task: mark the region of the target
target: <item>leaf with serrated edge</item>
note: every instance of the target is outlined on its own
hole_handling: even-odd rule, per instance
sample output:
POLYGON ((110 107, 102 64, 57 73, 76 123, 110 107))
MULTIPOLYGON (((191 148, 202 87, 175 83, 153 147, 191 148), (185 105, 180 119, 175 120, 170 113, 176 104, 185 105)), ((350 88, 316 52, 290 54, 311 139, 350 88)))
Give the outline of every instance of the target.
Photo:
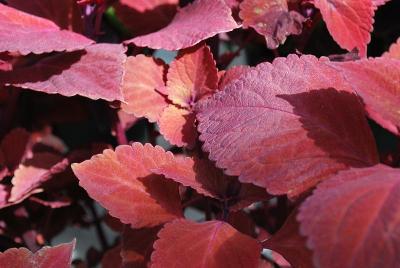
POLYGON ((324 65, 324 61, 311 56, 299 57, 292 55, 287 58, 278 58, 273 64, 265 63, 260 65, 198 106, 198 114, 200 138, 204 142, 203 149, 210 152, 210 158, 216 161, 217 166, 224 169, 228 175, 237 175, 242 182, 250 182, 265 188, 272 194, 287 194, 295 196, 309 189, 319 182, 340 170, 355 166, 369 166, 378 162, 374 139, 365 118, 363 108, 358 98, 335 69, 324 65), (331 88, 336 86, 340 91, 331 88))
POLYGON ((126 145, 118 146, 114 151, 110 150, 106 150, 101 154, 79 164, 73 164, 72 168, 79 181, 80 185, 87 191, 92 198, 96 200, 107 209, 112 216, 120 219, 122 223, 130 224, 133 228, 152 227, 172 220, 182 216, 178 186, 176 183, 166 179, 163 176, 155 174, 150 170, 174 157, 171 153, 167 153, 159 146, 154 147, 149 144, 143 145, 139 143, 135 143, 131 146, 126 145))
POLYGON ((400 258, 399 254, 400 242, 398 238, 400 230, 400 170, 381 165, 363 169, 353 169, 341 172, 333 178, 321 183, 310 197, 301 205, 299 214, 297 218, 301 223, 300 228, 302 234, 308 237, 307 242, 308 247, 313 250, 313 259, 315 267, 347 268, 394 267, 400 267, 400 258))

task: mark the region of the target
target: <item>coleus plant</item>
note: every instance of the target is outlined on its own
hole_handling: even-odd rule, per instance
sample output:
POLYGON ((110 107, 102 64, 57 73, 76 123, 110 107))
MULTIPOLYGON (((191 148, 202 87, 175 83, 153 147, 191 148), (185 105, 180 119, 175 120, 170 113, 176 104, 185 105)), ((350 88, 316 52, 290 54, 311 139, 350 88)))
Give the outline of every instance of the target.
MULTIPOLYGON (((188 1, 166 0, 75 1, 71 0, 8 0, 0 6, 0 64, 1 108, 6 116, 1 118, 0 171, 0 229, 3 236, 12 240, 0 256, 1 267, 70 267, 74 242, 41 249, 35 253, 13 246, 27 246, 32 252, 46 244, 69 223, 73 214, 78 217, 73 222, 82 226, 96 225, 102 245, 101 252, 89 253, 85 265, 90 266, 100 262, 107 267, 400 267, 400 55, 399 42, 395 43, 381 56, 367 59, 367 46, 371 40, 375 12, 388 1, 366 0, 202 0, 188 1), (105 131, 113 139, 95 137, 83 148, 68 147, 61 138, 54 135, 52 125, 88 116, 81 107, 89 107, 97 120, 105 114, 110 117, 105 131), (14 126, 24 125, 12 120, 18 108, 21 88, 50 102, 57 101, 63 105, 61 115, 51 117, 46 109, 28 131, 14 126), (337 55, 328 51, 325 58, 305 53, 314 33, 321 24, 321 18, 335 43, 350 53, 337 55), (13 222, 20 218, 29 221, 45 210, 58 210, 71 208, 60 220, 60 228, 42 230, 37 225, 12 229, 13 222), (267 60, 254 66, 244 65, 226 68, 237 55, 254 43, 270 53, 267 60), (103 220, 120 235, 112 244, 107 242, 93 204, 94 199, 110 213, 103 220), (127 134, 130 128, 139 124, 143 116, 149 136, 146 143, 133 142, 127 134), (397 144, 388 150, 380 148, 376 128, 397 144), (155 57, 158 49, 177 51, 177 56, 169 63, 155 57), (93 213, 93 222, 85 221, 81 215, 82 202, 93 213), (162 136, 170 145, 170 151, 158 145, 157 136, 162 136), (61 100, 28 90, 68 97, 61 100), (88 103, 77 95, 97 101, 88 103), (77 117, 68 112, 76 106, 77 117), (190 213, 194 211, 201 215, 199 220, 190 213), (96 110, 93 103, 103 104, 96 110)), ((46 222, 55 220, 48 216, 46 222)))

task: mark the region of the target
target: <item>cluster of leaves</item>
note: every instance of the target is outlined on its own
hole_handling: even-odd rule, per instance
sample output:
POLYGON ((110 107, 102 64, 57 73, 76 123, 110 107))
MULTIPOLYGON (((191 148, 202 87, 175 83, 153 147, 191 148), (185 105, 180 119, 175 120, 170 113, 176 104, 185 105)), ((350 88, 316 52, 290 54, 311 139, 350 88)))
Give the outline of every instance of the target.
POLYGON ((0 232, 5 252, 0 254, 0 267, 70 267, 75 242, 44 248, 34 254, 20 245, 36 251, 71 224, 96 227, 103 248, 88 252, 86 260, 75 261, 80 265, 92 266, 100 262, 106 267, 400 267, 400 41, 392 45, 382 56, 366 58, 375 16, 379 6, 396 4, 385 0, 201 0, 188 1, 168 0, 7 0, 0 4, 0 121, 0 232), (318 31, 329 32, 332 39, 323 44, 325 56, 319 58, 308 52, 318 31), (104 236, 102 220, 120 235, 110 244, 104 236), (170 63, 155 57, 160 49, 178 52, 170 63), (247 51, 250 64, 231 67, 232 60, 247 51), (110 213, 103 217, 96 213, 94 199, 110 213), (169 142, 170 152, 159 146, 159 136, 169 142), (139 143, 136 133, 145 130, 139 143), (192 211, 201 216, 196 221, 192 211))

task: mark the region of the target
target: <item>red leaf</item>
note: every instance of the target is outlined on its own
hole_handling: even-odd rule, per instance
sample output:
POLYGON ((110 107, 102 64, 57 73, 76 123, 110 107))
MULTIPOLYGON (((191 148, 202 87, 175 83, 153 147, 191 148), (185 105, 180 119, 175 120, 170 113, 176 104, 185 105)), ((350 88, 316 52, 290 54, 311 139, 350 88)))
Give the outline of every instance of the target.
POLYGON ((168 98, 175 104, 188 108, 193 104, 205 96, 210 95, 217 89, 218 79, 218 71, 210 49, 206 46, 202 46, 198 47, 192 48, 180 52, 180 54, 170 65, 167 76, 167 90, 168 98))
POLYGON ((176 13, 179 2, 179 0, 121 0, 113 4, 117 16, 133 36, 148 34, 165 27, 170 23, 176 13))
POLYGON ((1 142, 0 147, 2 154, 4 158, 5 165, 7 166, 10 171, 13 171, 22 161, 25 157, 28 146, 30 141, 31 135, 25 130, 21 128, 17 128, 12 130, 5 136, 1 142))
POLYGON ((33 16, 2 4, 0 4, 0 52, 16 52, 25 55, 31 53, 39 54, 48 52, 59 51, 71 51, 83 49, 93 43, 93 41, 81 35, 64 30, 60 30, 59 27, 52 22, 48 20, 33 16))
POLYGON ((263 246, 267 248, 275 251, 281 254, 284 258, 288 260, 293 267, 303 268, 307 268, 312 267, 312 253, 306 246, 306 238, 300 235, 299 228, 300 230, 299 222, 296 221, 296 216, 298 213, 297 209, 291 213, 283 226, 270 238, 264 242, 263 241, 263 246))
POLYGON ((123 232, 122 237, 122 247, 121 254, 123 267, 133 267, 137 268, 141 267, 145 268, 150 261, 150 257, 153 250, 153 244, 157 238, 157 234, 160 229, 160 227, 147 228, 143 229, 136 229, 136 230, 126 227, 123 232))
POLYGON ((378 162, 374 140, 364 115, 364 110, 359 100, 336 71, 311 56, 298 57, 293 55, 286 58, 278 58, 273 64, 267 63, 261 64, 235 82, 228 85, 224 91, 216 93, 212 98, 200 104, 198 108, 200 139, 204 142, 203 149, 210 152, 210 159, 215 160, 218 167, 225 168, 228 175, 237 175, 242 182, 250 182, 265 188, 272 194, 288 194, 294 196, 303 192, 339 170, 355 166, 369 166, 378 162), (334 86, 341 90, 335 91, 334 86))
POLYGON ((400 114, 399 110, 400 104, 400 70, 400 61, 388 58, 377 58, 373 59, 366 59, 358 61, 338 63, 334 62, 328 63, 343 74, 346 80, 353 89, 361 97, 365 104, 369 116, 382 126, 397 135, 400 135, 400 114))
POLYGON ((128 57, 125 67, 125 72, 123 84, 123 93, 125 102, 122 105, 122 109, 126 112, 134 115, 138 117, 146 117, 150 122, 154 122, 158 120, 162 112, 167 106, 167 99, 157 91, 165 86, 164 79, 165 64, 161 61, 157 61, 150 57, 147 57, 143 55, 139 55, 134 57, 128 57))
POLYGON ((239 14, 243 21, 243 27, 253 27, 257 32, 265 37, 268 48, 273 49, 277 48, 279 45, 284 43, 287 37, 292 34, 299 35, 302 31, 302 25, 305 19, 302 15, 295 11, 289 11, 287 0, 274 0, 270 1, 260 0, 244 0, 240 5, 241 10, 239 14))
POLYGON ((24 248, 13 248, 9 249, 3 253, 0 253, 0 267, 24 267, 47 268, 67 268, 71 267, 72 253, 75 246, 75 240, 69 243, 63 244, 53 247, 45 247, 33 254, 28 249, 24 248))
POLYGON ((24 0, 7 0, 8 4, 12 7, 33 15, 45 18, 52 21, 57 24, 60 28, 70 30, 76 32, 83 33, 83 24, 82 15, 80 9, 75 0, 32 0, 28 1, 24 0))
POLYGON ((22 67, 9 72, 0 72, 0 84, 7 84, 52 94, 57 93, 66 96, 81 95, 93 99, 104 99, 109 101, 118 100, 123 100, 121 87, 123 72, 123 67, 126 59, 125 50, 121 45, 107 44, 97 44, 86 48, 84 51, 80 51, 58 54, 46 57, 35 64, 31 66, 22 67))
POLYGON ((79 164, 73 164, 72 169, 79 180, 81 185, 89 194, 93 198, 106 208, 112 216, 119 218, 123 223, 130 224, 134 228, 138 228, 155 226, 181 216, 181 210, 179 194, 177 184, 165 179, 163 176, 156 175, 150 170, 161 164, 173 157, 171 153, 167 153, 159 146, 153 147, 148 144, 143 146, 139 143, 135 143, 131 146, 124 145, 117 147, 115 151, 110 150, 106 150, 101 154, 79 164))
POLYGON ((212 221, 201 223, 197 223, 185 220, 177 220, 167 224, 158 234, 159 239, 154 243, 154 251, 151 257, 152 267, 161 267, 165 268, 172 267, 199 267, 203 268, 236 267, 257 267, 261 248, 257 241, 247 236, 240 233, 228 224, 220 221, 212 221))
POLYGON ((382 56, 386 57, 398 59, 400 59, 400 38, 398 38, 397 42, 391 45, 388 52, 384 53, 384 55, 382 56))
POLYGON ((172 144, 180 147, 184 146, 190 149, 194 147, 196 142, 197 136, 197 131, 195 125, 195 114, 189 110, 183 109, 173 105, 169 105, 162 113, 158 123, 159 124, 160 132, 165 138, 168 141, 172 144))
POLYGON ((323 18, 332 37, 341 47, 350 51, 356 48, 358 49, 360 56, 365 57, 367 53, 367 45, 370 41, 370 32, 372 31, 373 27, 374 6, 371 0, 315 0, 314 3, 316 7, 320 9, 323 18))
POLYGON ((308 237, 308 247, 314 251, 314 266, 319 267, 346 268, 355 267, 400 267, 400 261, 398 250, 400 246, 398 235, 400 228, 399 216, 400 212, 400 171, 381 165, 364 169, 353 169, 341 172, 335 177, 320 184, 311 197, 306 200, 300 208, 300 212, 297 218, 301 223, 300 229, 302 234, 308 237))
POLYGON ((232 16, 230 8, 225 3, 223 0, 197 0, 192 4, 190 4, 179 10, 178 12, 169 25, 159 31, 146 35, 134 38, 125 42, 132 43, 138 46, 147 47, 157 49, 178 50, 192 46, 202 41, 219 33, 228 32, 238 27, 232 16))

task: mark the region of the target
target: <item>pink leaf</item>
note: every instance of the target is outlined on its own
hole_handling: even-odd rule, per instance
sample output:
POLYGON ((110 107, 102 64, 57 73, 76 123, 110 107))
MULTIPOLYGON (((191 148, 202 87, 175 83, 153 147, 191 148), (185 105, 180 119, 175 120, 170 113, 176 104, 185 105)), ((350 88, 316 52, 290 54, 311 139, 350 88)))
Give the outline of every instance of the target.
POLYGON ((24 0, 7 0, 8 4, 12 7, 20 10, 24 12, 50 20, 57 24, 60 28, 70 30, 76 32, 83 33, 84 31, 83 21, 81 12, 76 0, 32 0, 28 1, 24 0))
POLYGON ((173 105, 169 105, 162 113, 158 123, 159 124, 160 132, 165 138, 168 141, 172 144, 180 147, 184 146, 190 149, 194 147, 196 142, 197 136, 197 132, 195 124, 195 114, 189 110, 183 109, 173 105))
POLYGON ((123 83, 123 93, 125 102, 122 105, 122 109, 126 112, 134 115, 138 117, 146 117, 150 122, 154 122, 158 120, 162 112, 167 106, 168 103, 165 97, 160 94, 157 90, 165 86, 164 79, 165 64, 161 61, 157 61, 150 57, 147 57, 143 55, 139 55, 134 57, 128 57, 125 67, 125 73, 123 83))
POLYGON ((45 247, 35 253, 31 253, 28 249, 24 248, 12 248, 0 254, 0 267, 24 267, 47 268, 67 268, 71 267, 72 256, 73 250, 75 246, 75 240, 69 243, 63 244, 53 247, 45 247))
POLYGON ((399 110, 400 104, 400 61, 395 59, 385 58, 377 58, 373 59, 368 59, 352 62, 334 63, 328 63, 343 74, 346 80, 356 93, 361 96, 369 116, 382 126, 397 135, 400 135, 400 114, 399 110))
POLYGON ((240 5, 241 10, 239 14, 243 21, 243 27, 253 27, 257 32, 265 37, 268 48, 273 49, 277 48, 279 45, 284 43, 287 37, 292 34, 299 35, 302 31, 302 25, 305 19, 301 14, 295 11, 289 11, 287 0, 274 0, 270 1, 260 0, 244 0, 240 5))
POLYGON ((206 46, 198 46, 200 47, 191 48, 180 52, 180 54, 170 65, 167 76, 167 90, 168 98, 175 104, 188 108, 194 103, 203 97, 212 94, 217 89, 218 79, 218 71, 210 49, 206 46))
POLYGON ((373 167, 362 169, 353 169, 341 172, 335 177, 320 184, 313 194, 302 204, 298 218, 301 223, 300 229, 302 234, 308 237, 308 247, 313 250, 315 267, 349 268, 354 267, 400 267, 400 261, 398 251, 400 244, 398 237, 400 227, 399 217, 400 213, 400 171, 381 165, 373 167))
POLYGON ((34 16, 28 14, 2 4, 0 4, 0 52, 8 51, 9 52, 16 52, 25 55, 31 53, 39 54, 56 51, 71 51, 83 49, 93 43, 93 41, 81 35, 61 29, 51 21, 34 16))
POLYGON ((367 45, 370 41, 370 32, 372 31, 373 27, 374 6, 371 0, 315 0, 314 3, 316 7, 320 9, 323 18, 332 37, 341 47, 350 51, 356 48, 358 49, 360 56, 365 57, 367 53, 367 45))
POLYGON ((186 48, 194 45, 202 41, 219 33, 229 32, 238 27, 232 16, 230 8, 225 3, 223 0, 196 0, 194 3, 180 9, 169 25, 159 31, 146 35, 134 38, 125 42, 132 43, 138 46, 147 47, 158 49, 176 50, 186 48))
POLYGON ((212 98, 201 103, 198 108, 200 139, 204 142, 203 149, 210 152, 210 159, 215 160, 218 167, 224 168, 228 175, 237 175, 242 182, 250 182, 265 188, 272 194, 288 194, 294 196, 303 192, 338 171, 353 166, 369 166, 378 162, 374 140, 364 115, 364 111, 360 101, 347 85, 339 73, 331 67, 323 65, 326 60, 318 61, 315 57, 309 56, 299 57, 292 55, 287 58, 278 58, 273 64, 263 63, 233 83, 229 84, 223 91, 215 94, 212 98), (336 86, 340 91, 331 88, 336 86))
POLYGON ((384 55, 382 56, 386 57, 398 59, 400 60, 400 38, 398 38, 397 42, 391 45, 388 52, 384 53, 384 55))
POLYGON ((197 223, 185 220, 177 220, 167 224, 158 234, 159 239, 154 243, 154 251, 151 257, 152 267, 158 268, 181 267, 217 268, 222 267, 249 267, 247 268, 257 267, 261 248, 257 241, 248 236, 242 234, 225 222, 217 221, 210 221, 202 223, 197 223))
POLYGON ((151 170, 174 156, 170 153, 166 153, 161 147, 154 147, 148 144, 144 145, 135 142, 132 146, 125 145, 119 146, 114 151, 110 150, 106 150, 101 154, 79 164, 73 164, 72 168, 79 181, 80 185, 88 192, 90 196, 96 200, 107 209, 111 215, 120 219, 122 223, 131 224, 132 228, 152 227, 171 220, 181 216, 181 210, 180 201, 177 184, 165 179, 163 176, 155 175, 151 170))
POLYGON ((66 96, 81 95, 93 99, 104 99, 109 101, 118 100, 123 100, 121 87, 123 72, 123 67, 126 59, 125 50, 121 45, 107 44, 98 44, 87 47, 84 51, 80 51, 58 54, 46 57, 31 66, 27 66, 8 72, 0 72, 0 84, 7 84, 52 94, 57 93, 66 96))

